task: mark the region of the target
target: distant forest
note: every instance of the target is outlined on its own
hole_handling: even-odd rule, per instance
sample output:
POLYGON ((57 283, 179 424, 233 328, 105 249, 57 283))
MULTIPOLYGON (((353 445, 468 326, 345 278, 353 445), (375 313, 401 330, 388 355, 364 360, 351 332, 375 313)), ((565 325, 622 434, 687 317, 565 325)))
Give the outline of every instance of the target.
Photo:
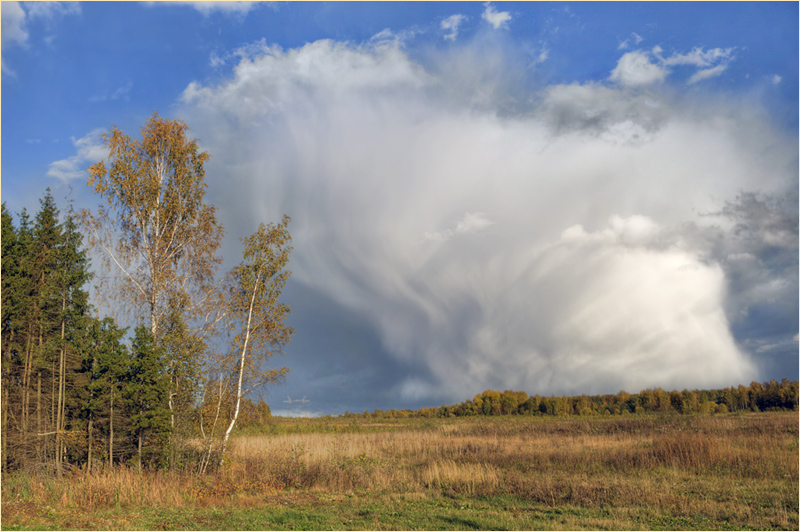
POLYGON ((592 416, 635 415, 649 413, 698 414, 713 414, 733 412, 798 411, 798 381, 790 381, 784 378, 780 383, 774 380, 763 383, 753 382, 749 385, 712 390, 688 390, 667 392, 660 388, 644 390, 634 395, 621 390, 618 394, 542 397, 538 395, 529 396, 526 392, 507 390, 503 392, 488 390, 460 404, 424 408, 414 411, 406 409, 353 413, 346 412, 344 417, 387 418, 477 416, 519 415, 538 416, 592 416))

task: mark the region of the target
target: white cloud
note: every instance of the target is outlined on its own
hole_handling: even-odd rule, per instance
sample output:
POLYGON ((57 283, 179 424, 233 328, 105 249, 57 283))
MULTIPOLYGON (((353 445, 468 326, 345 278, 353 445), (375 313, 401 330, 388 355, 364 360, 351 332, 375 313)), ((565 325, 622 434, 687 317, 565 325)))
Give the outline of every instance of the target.
POLYGON ((96 129, 79 139, 72 138, 73 145, 76 149, 76 154, 68 158, 51 163, 47 175, 59 179, 64 182, 68 182, 75 179, 84 178, 87 176, 86 169, 88 166, 108 157, 108 151, 104 146, 101 136, 106 131, 102 129, 96 129))
POLYGON ((81 13, 80 3, 76 2, 24 2, 24 6, 27 12, 28 17, 32 19, 37 18, 52 19, 66 15, 76 15, 81 13))
POLYGON ((623 86, 632 87, 645 86, 664 81, 666 77, 672 73, 671 67, 683 67, 687 66, 699 69, 691 75, 687 82, 689 85, 721 75, 727 68, 733 57, 734 48, 716 48, 708 50, 697 47, 687 54, 674 53, 668 57, 663 57, 663 49, 656 45, 650 52, 642 51, 635 51, 624 54, 608 79, 623 86))
POLYGON ((697 213, 720 211, 722 202, 755 187, 769 194, 796 182, 796 147, 737 106, 684 106, 655 92, 629 91, 625 87, 659 79, 654 63, 626 65, 619 73, 620 88, 600 85, 557 85, 507 111, 510 91, 494 91, 496 60, 455 50, 459 69, 424 70, 394 44, 356 46, 321 40, 293 50, 268 49, 241 60, 228 79, 217 85, 191 84, 183 94, 180 113, 213 157, 208 164, 209 195, 230 235, 249 234, 259 222, 292 216, 294 279, 363 317, 395 359, 422 370, 407 382, 398 384, 397 395, 459 401, 486 388, 524 389, 537 393, 591 393, 656 386, 669 388, 725 386, 757 377, 757 370, 733 339, 727 313, 729 280, 713 245, 695 234, 713 222, 697 213), (475 75, 469 93, 484 92, 485 99, 453 98, 464 84, 464 70, 475 75))
POLYGON ((486 218, 485 213, 477 212, 479 213, 466 213, 462 219, 458 222, 454 228, 449 228, 443 231, 433 232, 427 232, 423 235, 425 240, 442 241, 446 240, 456 235, 467 235, 476 233, 496 223, 486 218))
POLYGON ((771 82, 772 80, 773 85, 777 85, 782 82, 782 77, 779 75, 775 74, 772 78, 771 82))
POLYGON ((4 47, 13 44, 21 45, 26 43, 28 38, 28 34, 26 26, 26 15, 19 2, 13 1, 7 1, 0 4, 2 11, 2 43, 4 47))
POLYGON ((687 83, 689 85, 714 77, 721 75, 726 69, 728 65, 718 65, 714 67, 701 70, 693 74, 690 78, 687 83))
MULTIPOLYGON (((50 21, 60 16, 81 13, 80 4, 76 2, 27 2, 5 1, 1 3, 2 15, 2 45, 5 50, 12 46, 27 46, 29 37, 28 22, 37 19, 45 19, 50 21)), ((14 76, 14 72, 6 63, 5 56, 2 60, 2 73, 14 76)), ((48 44, 52 44, 53 35, 44 38, 48 44)))
POLYGON ((441 21, 440 29, 450 32, 444 35, 444 39, 447 40, 455 41, 458 35, 459 28, 462 23, 468 19, 464 14, 454 14, 441 21))
POLYGON ((632 39, 635 45, 640 44, 644 39, 639 35, 633 32, 630 37, 621 42, 618 46, 618 50, 622 50, 630 48, 629 41, 632 39))
POLYGON ((90 97, 89 101, 94 102, 117 101, 117 100, 128 101, 130 92, 133 86, 132 82, 129 82, 115 89, 111 92, 90 97))
POLYGON ((663 81, 667 77, 668 71, 661 67, 652 63, 648 54, 636 51, 624 54, 611 74, 609 79, 621 85, 631 87, 648 85, 663 81))
POLYGON ((700 47, 696 47, 691 52, 684 54, 674 53, 667 58, 662 60, 665 66, 684 65, 689 65, 701 68, 706 68, 715 66, 721 62, 728 63, 733 57, 734 48, 716 48, 705 51, 700 47))
POLYGON ((497 12, 491 2, 484 2, 485 9, 481 17, 486 21, 496 30, 508 27, 508 23, 512 17, 508 11, 497 12))
POLYGON ((389 28, 386 28, 369 38, 369 44, 373 46, 395 46, 402 45, 416 36, 421 30, 411 29, 398 31, 394 31, 389 28))
POLYGON ((151 6, 181 5, 191 7, 202 13, 206 17, 216 13, 243 16, 250 12, 255 7, 260 4, 272 5, 274 2, 229 1, 228 1, 158 1, 154 2, 147 2, 146 5, 151 6))

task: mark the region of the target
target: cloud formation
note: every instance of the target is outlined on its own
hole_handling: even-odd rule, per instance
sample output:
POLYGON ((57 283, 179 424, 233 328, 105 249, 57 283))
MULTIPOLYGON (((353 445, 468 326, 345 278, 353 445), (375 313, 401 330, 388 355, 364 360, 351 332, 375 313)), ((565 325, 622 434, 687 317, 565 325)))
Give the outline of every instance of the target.
MULTIPOLYGON (((625 87, 643 87, 664 81, 672 72, 671 67, 693 67, 697 69, 687 81, 688 86, 720 75, 727 69, 729 64, 734 58, 734 48, 716 48, 708 50, 698 47, 687 53, 683 54, 675 52, 667 57, 663 57, 663 48, 656 46, 650 51, 637 50, 623 54, 608 79, 625 87)), ((627 48, 627 40, 620 45, 620 49, 627 48)), ((637 43, 641 40, 639 36, 637 43)))
MULTIPOLYGON (((81 13, 80 4, 76 2, 27 2, 7 1, 1 3, 2 15, 2 45, 4 49, 14 46, 27 46, 29 37, 28 25, 30 21, 38 19, 51 20, 59 16, 81 13)), ((9 75, 15 75, 14 71, 7 65, 4 56, 2 62, 2 73, 9 75)))
POLYGON ((23 44, 27 42, 28 34, 26 27, 26 14, 19 2, 13 1, 10 1, 1 3, 2 9, 2 43, 4 47, 13 44, 23 44))
MULTIPOLYGON (((147 5, 154 6, 176 5, 189 6, 200 12, 203 16, 207 17, 215 13, 221 13, 227 15, 231 15, 244 16, 261 2, 243 1, 190 1, 186 2, 182 1, 158 1, 156 2, 148 2, 147 5)), ((274 2, 262 2, 271 6, 274 2)))
MULTIPOLYGON (((728 242, 727 256, 743 246, 729 237, 734 228, 718 226, 720 218, 745 216, 731 207, 742 190, 758 189, 764 197, 781 193, 796 183, 796 145, 769 129, 756 114, 730 112, 733 107, 699 108, 635 88, 665 79, 664 68, 650 61, 656 54, 626 53, 617 65, 616 86, 593 84, 556 85, 509 107, 520 87, 492 85, 487 73, 498 66, 462 50, 456 59, 475 72, 475 89, 489 95, 480 101, 461 92, 460 70, 427 70, 407 56, 398 44, 384 41, 365 45, 320 41, 288 51, 269 46, 239 62, 229 79, 213 86, 194 82, 183 93, 181 113, 213 156, 209 165, 210 192, 230 233, 249 234, 259 222, 290 214, 294 241, 293 279, 358 316, 379 336, 383 349, 404 368, 418 368, 387 391, 408 400, 459 401, 486 388, 524 389, 537 393, 596 393, 656 386, 671 388, 724 386, 758 377, 758 367, 732 334, 731 317, 751 303, 731 297, 730 267, 718 244, 728 242), (711 218, 701 213, 728 213, 711 218)), ((752 284, 735 286, 743 294, 752 284)))
POLYGON ((464 15, 460 14, 454 14, 441 21, 440 28, 449 32, 443 36, 445 40, 455 41, 458 35, 459 26, 468 18, 464 15))
POLYGON ((485 2, 484 4, 485 8, 481 18, 488 23, 496 30, 508 27, 508 23, 512 18, 509 12, 505 11, 498 12, 490 2, 485 2))
POLYGON ((652 63, 648 54, 636 51, 624 54, 611 74, 609 79, 626 87, 633 87, 651 84, 662 81, 666 78, 668 72, 662 67, 652 63))
POLYGON ((58 179, 65 183, 77 179, 86 179, 86 168, 90 165, 95 163, 108 157, 108 151, 103 142, 101 135, 106 131, 103 129, 96 129, 79 139, 72 138, 73 145, 76 149, 76 154, 66 159, 59 160, 50 164, 47 175, 58 179))
POLYGON ((633 31, 630 38, 623 40, 618 46, 618 50, 623 50, 629 48, 630 44, 630 40, 632 39, 635 45, 639 44, 645 39, 633 31))

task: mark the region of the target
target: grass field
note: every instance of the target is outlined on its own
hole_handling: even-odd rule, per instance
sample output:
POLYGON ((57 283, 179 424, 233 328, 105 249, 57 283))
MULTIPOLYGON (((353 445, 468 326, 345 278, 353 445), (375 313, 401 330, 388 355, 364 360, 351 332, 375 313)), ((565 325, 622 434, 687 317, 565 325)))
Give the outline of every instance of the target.
POLYGON ((61 482, 31 474, 15 474, 3 477, 2 528, 6 530, 95 529, 159 530, 420 529, 432 530, 625 529, 798 530, 798 413, 762 413, 741 415, 689 416, 637 416, 548 418, 526 417, 388 420, 377 422, 338 419, 298 420, 276 418, 258 434, 237 436, 224 470, 209 476, 173 473, 141 473, 123 469, 91 474, 78 472, 61 482))

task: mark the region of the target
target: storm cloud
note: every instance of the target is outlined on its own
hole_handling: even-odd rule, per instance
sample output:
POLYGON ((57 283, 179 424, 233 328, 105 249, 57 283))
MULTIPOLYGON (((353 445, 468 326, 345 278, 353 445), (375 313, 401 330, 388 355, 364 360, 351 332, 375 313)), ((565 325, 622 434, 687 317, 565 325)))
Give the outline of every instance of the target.
MULTIPOLYGON (((326 375, 300 374, 334 391, 331 375, 362 375, 381 383, 384 393, 412 404, 462 401, 485 389, 521 389, 540 394, 600 393, 647 388, 710 388, 750 382, 764 371, 753 338, 761 338, 760 323, 747 318, 752 308, 781 309, 795 316, 793 332, 781 329, 774 340, 796 350, 797 236, 796 201, 781 204, 773 199, 797 189, 797 141, 773 129, 754 103, 680 94, 669 85, 669 72, 628 51, 603 82, 535 87, 536 69, 513 75, 515 56, 498 45, 490 54, 464 43, 427 61, 408 56, 400 39, 377 39, 361 45, 324 40, 287 50, 265 45, 250 47, 228 76, 216 83, 194 82, 183 93, 178 112, 213 157, 208 164, 209 191, 229 234, 247 235, 261 223, 289 214, 294 244, 292 268, 304 325, 294 346, 311 368, 317 355, 326 375), (338 315, 342 331, 369 332, 359 349, 373 349, 371 357, 332 351, 338 315), (312 315, 328 321, 313 325, 312 315)), ((226 258, 237 256, 237 247, 226 243, 226 258)))

